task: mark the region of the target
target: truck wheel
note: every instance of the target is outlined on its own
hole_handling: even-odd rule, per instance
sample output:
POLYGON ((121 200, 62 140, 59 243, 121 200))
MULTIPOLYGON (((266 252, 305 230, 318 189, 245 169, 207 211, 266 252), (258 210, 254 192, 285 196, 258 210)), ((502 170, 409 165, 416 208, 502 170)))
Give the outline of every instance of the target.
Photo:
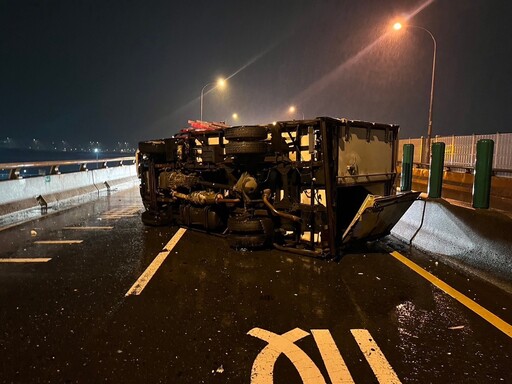
POLYGON ((246 154, 263 154, 267 152, 267 143, 258 141, 233 141, 228 143, 227 143, 225 148, 227 155, 246 154))
POLYGON ((243 219, 236 217, 229 217, 228 219, 227 226, 230 231, 239 233, 262 232, 263 228, 261 221, 259 219, 251 218, 247 218, 243 219))
POLYGON ((230 127, 225 130, 224 137, 229 140, 245 140, 249 141, 262 140, 267 138, 267 132, 265 127, 261 126, 243 126, 239 127, 230 127))
POLYGON ((264 234, 248 234, 244 235, 238 234, 230 234, 227 238, 230 246, 234 248, 258 248, 262 247, 266 245, 268 241, 268 236, 264 234))

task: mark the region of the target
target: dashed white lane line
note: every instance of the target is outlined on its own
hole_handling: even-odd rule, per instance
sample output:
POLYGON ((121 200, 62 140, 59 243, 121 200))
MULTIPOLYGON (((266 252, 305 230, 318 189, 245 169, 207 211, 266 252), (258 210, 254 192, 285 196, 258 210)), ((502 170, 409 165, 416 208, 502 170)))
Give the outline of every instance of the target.
POLYGON ((101 214, 101 218, 106 219, 119 219, 127 217, 132 217, 137 215, 140 211, 140 207, 136 206, 135 207, 131 206, 123 208, 115 208, 108 211, 106 211, 101 214))
POLYGON ((158 269, 163 263, 169 254, 176 245, 186 231, 186 229, 180 228, 174 235, 169 242, 165 245, 164 250, 157 255, 153 261, 139 278, 127 292, 126 292, 125 296, 136 295, 140 295, 140 294, 149 282, 158 269))
POLYGON ((104 214, 98 219, 105 220, 117 220, 125 218, 128 218, 133 217, 138 215, 136 214, 104 214))
POLYGON ((77 226, 75 227, 64 227, 61 229, 68 230, 112 230, 113 228, 113 226, 77 226))
POLYGON ((372 370, 380 383, 393 384, 397 384, 401 383, 398 377, 389 363, 371 335, 366 329, 351 329, 351 333, 359 346, 372 370))
POLYGON ((42 263, 47 262, 51 260, 51 258, 0 258, 0 263, 42 263))
POLYGON ((33 243, 38 244, 79 244, 83 242, 83 240, 39 240, 41 241, 36 241, 33 243))

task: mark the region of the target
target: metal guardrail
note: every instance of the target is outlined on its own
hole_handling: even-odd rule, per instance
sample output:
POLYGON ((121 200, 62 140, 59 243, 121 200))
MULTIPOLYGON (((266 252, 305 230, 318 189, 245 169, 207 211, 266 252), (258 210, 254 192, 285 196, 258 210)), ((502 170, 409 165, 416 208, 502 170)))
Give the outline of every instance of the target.
POLYGON ((0 163, 0 171, 7 171, 8 173, 7 178, 0 178, 0 180, 14 180, 26 177, 30 177, 50 175, 55 175, 63 173, 60 167, 72 167, 64 173, 86 171, 88 170, 87 165, 90 164, 97 164, 97 169, 106 168, 109 166, 121 166, 135 163, 135 157, 131 157, 125 157, 107 158, 95 160, 69 160, 47 161, 20 163, 0 163), (28 175, 22 174, 21 170, 33 169, 37 170, 37 174, 28 173, 28 175), (73 169, 73 166, 78 166, 78 169, 73 169))

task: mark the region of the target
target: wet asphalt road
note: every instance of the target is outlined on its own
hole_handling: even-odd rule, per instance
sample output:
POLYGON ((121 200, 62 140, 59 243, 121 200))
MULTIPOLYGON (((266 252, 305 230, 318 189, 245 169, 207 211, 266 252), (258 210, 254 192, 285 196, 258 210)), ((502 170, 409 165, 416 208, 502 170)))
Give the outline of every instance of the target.
POLYGON ((155 228, 142 226, 139 216, 142 208, 136 187, 67 211, 0 232, 0 259, 51 259, 46 262, 0 263, 0 382, 5 383, 251 383, 268 383, 273 374, 274 383, 330 383, 347 382, 347 371, 338 382, 329 360, 339 367, 344 361, 349 376, 357 383, 396 382, 413 383, 512 383, 512 338, 390 255, 393 248, 503 320, 508 325, 512 323, 512 294, 454 269, 441 262, 390 242, 375 244, 359 253, 348 253, 338 262, 325 262, 276 251, 238 252, 230 249, 223 238, 187 230, 139 294, 126 294, 180 228, 155 228), (326 344, 311 330, 319 330, 331 337, 337 349, 326 351, 326 344), (305 332, 291 341, 282 335, 297 328, 305 332), (71 243, 35 243, 38 241, 67 241, 71 243), (104 228, 68 229, 75 226, 104 228))

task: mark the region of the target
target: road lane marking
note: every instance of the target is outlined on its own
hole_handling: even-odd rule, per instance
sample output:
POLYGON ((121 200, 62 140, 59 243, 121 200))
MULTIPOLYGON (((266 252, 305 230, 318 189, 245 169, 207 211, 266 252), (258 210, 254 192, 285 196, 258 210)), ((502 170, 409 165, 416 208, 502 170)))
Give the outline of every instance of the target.
POLYGON ((63 227, 64 230, 111 230, 114 228, 111 226, 78 226, 74 227, 63 227))
POLYGON ((79 244, 83 242, 83 240, 40 240, 33 243, 38 244, 79 244))
POLYGON ((112 220, 125 218, 137 216, 136 214, 110 214, 106 215, 101 215, 101 218, 107 220, 112 220))
POLYGON ((136 213, 124 212, 114 212, 110 213, 103 213, 102 216, 118 216, 122 217, 127 216, 132 216, 136 215, 136 213))
POLYGON ((281 353, 285 354, 297 370, 304 384, 326 384, 323 376, 318 367, 304 351, 293 343, 309 335, 309 333, 299 328, 294 329, 281 335, 259 328, 253 328, 247 334, 265 341, 268 343, 257 356, 253 364, 251 372, 251 384, 273 384, 273 373, 275 362, 281 353))
POLYGON ((332 384, 353 384, 354 381, 343 358, 342 357, 328 329, 312 329, 311 332, 317 345, 329 375, 332 384))
POLYGON ((415 272, 429 281, 434 285, 468 308, 508 336, 512 338, 512 326, 503 320, 475 302, 462 293, 453 288, 435 276, 425 270, 415 263, 398 252, 395 251, 389 254, 407 266, 415 272))
POLYGON ((107 213, 100 216, 105 217, 111 217, 115 219, 118 219, 122 217, 128 217, 135 216, 135 214, 127 213, 107 213))
POLYGON ((131 295, 139 295, 165 260, 174 247, 178 242, 186 231, 184 228, 180 228, 174 235, 166 245, 164 246, 163 251, 158 254, 153 261, 139 278, 127 292, 126 291, 125 297, 131 295))
POLYGON ((401 383, 398 377, 371 335, 366 329, 351 329, 351 333, 359 346, 376 377, 379 383, 393 384, 397 384, 401 383))
POLYGON ((127 206, 129 207, 119 208, 114 208, 104 212, 100 214, 101 218, 108 220, 112 220, 119 219, 136 216, 140 211, 142 207, 136 206, 127 206))
POLYGON ((0 258, 0 263, 42 263, 47 262, 51 260, 51 258, 0 258))
POLYGON ((100 214, 103 215, 133 215, 139 212, 141 208, 139 207, 128 207, 124 208, 117 208, 111 209, 100 214))
MULTIPOLYGON (((255 358, 251 371, 251 384, 273 384, 274 380, 273 376, 276 362, 281 354, 285 355, 294 366, 299 374, 304 384, 325 384, 326 380, 316 364, 299 346, 295 345, 296 342, 310 335, 309 333, 299 328, 294 329, 282 334, 278 334, 257 327, 250 330, 247 334, 260 339, 268 343, 255 358)), ((318 348, 332 384, 354 384, 354 381, 345 362, 342 357, 331 334, 328 329, 312 329, 311 333, 318 348)), ((400 380, 367 329, 350 329, 352 334, 378 382, 382 384, 401 384, 400 380)))

